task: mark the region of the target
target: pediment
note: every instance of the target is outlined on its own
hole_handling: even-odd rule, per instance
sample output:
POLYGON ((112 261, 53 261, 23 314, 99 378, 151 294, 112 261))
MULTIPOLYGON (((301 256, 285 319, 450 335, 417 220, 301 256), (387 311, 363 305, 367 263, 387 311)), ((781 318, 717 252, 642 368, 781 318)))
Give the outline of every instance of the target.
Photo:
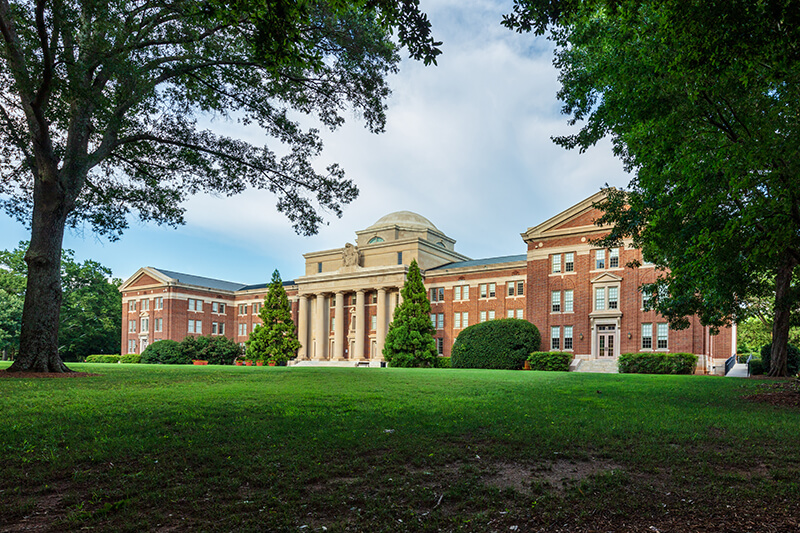
POLYGON ((598 283, 610 283, 621 282, 623 278, 621 276, 608 272, 604 272, 589 281, 593 284, 598 283))
POLYGON ((530 228, 525 232, 521 234, 525 242, 530 242, 551 237, 557 237, 569 234, 588 233, 600 231, 594 221, 603 213, 593 206, 607 196, 607 190, 602 190, 597 193, 536 226, 530 228))
POLYGON ((122 291, 140 287, 144 287, 162 285, 168 283, 173 280, 152 267, 142 267, 129 278, 120 286, 119 290, 122 291))

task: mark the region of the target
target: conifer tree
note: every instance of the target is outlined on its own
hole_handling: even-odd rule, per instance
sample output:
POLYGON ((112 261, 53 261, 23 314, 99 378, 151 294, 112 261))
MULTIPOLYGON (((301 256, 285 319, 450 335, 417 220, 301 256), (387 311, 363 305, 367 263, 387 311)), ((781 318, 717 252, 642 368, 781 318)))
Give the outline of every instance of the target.
POLYGON ((395 310, 392 322, 386 337, 383 352, 384 357, 389 364, 394 367, 433 367, 437 356, 436 344, 432 335, 435 331, 431 323, 430 316, 431 308, 417 263, 414 259, 410 265, 407 279, 401 291, 403 301, 395 310))
POLYGON ((281 364, 295 357, 300 345, 291 313, 291 308, 279 273, 276 269, 273 274, 263 306, 259 313, 263 325, 256 325, 246 344, 246 358, 254 360, 273 360, 281 364))

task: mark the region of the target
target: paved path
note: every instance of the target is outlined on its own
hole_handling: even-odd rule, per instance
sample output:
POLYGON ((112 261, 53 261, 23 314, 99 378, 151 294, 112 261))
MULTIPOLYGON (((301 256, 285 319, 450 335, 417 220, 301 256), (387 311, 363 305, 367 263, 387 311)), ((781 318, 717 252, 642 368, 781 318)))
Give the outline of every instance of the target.
POLYGON ((744 378, 748 377, 748 365, 744 363, 736 363, 730 371, 725 377, 735 377, 744 378))

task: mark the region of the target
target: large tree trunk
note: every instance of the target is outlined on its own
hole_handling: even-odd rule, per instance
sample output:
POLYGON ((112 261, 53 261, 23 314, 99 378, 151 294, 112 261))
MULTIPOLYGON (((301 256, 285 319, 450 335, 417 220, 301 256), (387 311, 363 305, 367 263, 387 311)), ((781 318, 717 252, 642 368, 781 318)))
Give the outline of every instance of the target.
POLYGON ((787 258, 782 261, 777 270, 776 277, 776 286, 773 327, 771 348, 769 377, 784 377, 788 375, 787 359, 788 353, 788 341, 790 325, 791 303, 791 286, 793 271, 796 265, 792 259, 787 258))
POLYGON ((33 219, 30 246, 24 258, 28 266, 27 287, 23 310, 19 354, 8 371, 49 372, 71 372, 60 359, 58 352, 58 335, 59 317, 62 297, 61 284, 61 251, 66 218, 68 212, 65 194, 57 178, 53 176, 48 180, 35 179, 33 219))

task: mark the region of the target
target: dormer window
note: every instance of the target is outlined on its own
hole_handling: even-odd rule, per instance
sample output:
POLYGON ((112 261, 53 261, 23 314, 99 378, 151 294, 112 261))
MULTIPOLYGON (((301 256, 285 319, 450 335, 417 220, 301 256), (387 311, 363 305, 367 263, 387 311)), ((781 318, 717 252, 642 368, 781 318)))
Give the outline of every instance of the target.
POLYGON ((380 243, 384 242, 384 239, 382 237, 376 236, 375 236, 368 241, 368 244, 373 244, 380 243))
POLYGON ((447 248, 446 247, 443 241, 439 241, 435 244, 443 248, 447 248))

